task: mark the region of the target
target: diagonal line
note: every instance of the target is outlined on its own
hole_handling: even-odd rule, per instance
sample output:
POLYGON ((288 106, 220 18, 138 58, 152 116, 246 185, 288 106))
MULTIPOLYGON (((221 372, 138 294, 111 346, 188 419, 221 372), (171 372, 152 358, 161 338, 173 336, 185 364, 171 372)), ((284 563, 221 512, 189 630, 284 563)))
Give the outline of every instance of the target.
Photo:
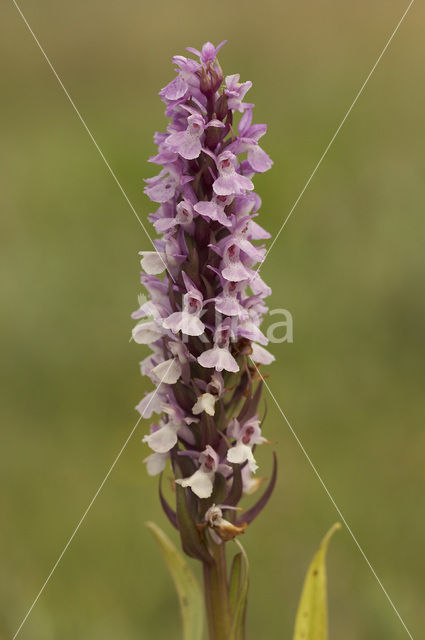
MULTIPOLYGON (((251 359, 258 373, 301 449, 337 512, 347 529, 408 635, 413 640, 413 638, 401 616, 379 578, 327 487, 318 471, 272 392, 269 386, 256 365, 251 359)), ((328 152, 338 134, 359 98, 414 2, 411 0, 408 6, 364 82, 315 167, 270 246, 263 260, 257 270, 258 272, 274 245, 328 152)), ((157 251, 152 239, 103 153, 48 57, 34 33, 16 1, 12 0, 20 15, 60 85, 89 136, 103 160, 109 171, 135 216, 154 247, 165 267, 165 263, 162 257, 157 251)), ((15 640, 64 555, 95 501, 139 424, 143 416, 140 416, 130 433, 87 508, 50 572, 43 585, 21 623, 13 638, 15 640)), ((149 407, 160 386, 159 384, 145 410, 149 407)), ((168 369, 164 376, 168 374, 168 369)))
POLYGON ((379 63, 397 32, 414 2, 414 0, 411 0, 395 28, 381 52, 379 56, 355 97, 353 101, 329 142, 322 155, 313 170, 311 174, 294 203, 287 216, 274 238, 256 272, 257 274, 261 268, 291 216, 301 199, 332 145, 355 105, 357 102, 379 63))
POLYGON ((13 640, 17 637, 20 631, 47 585, 65 553, 79 529, 95 501, 116 464, 119 458, 123 452, 142 418, 142 415, 140 417, 134 426, 127 439, 99 487, 93 497, 83 515, 56 561, 37 595, 13 637, 13 640))
MULTIPOLYGON (((162 256, 157 250, 151 236, 142 221, 113 170, 95 139, 92 133, 63 83, 61 79, 43 48, 16 1, 12 1, 26 26, 31 34, 47 63, 57 80, 91 140, 105 164, 115 182, 129 206, 155 250, 158 254, 166 270, 168 271, 167 266, 162 256)), ((173 281, 175 281, 172 275, 170 274, 173 281)))
MULTIPOLYGON (((393 610, 398 618, 409 637, 413 640, 413 637, 390 596, 365 553, 324 481, 285 414, 267 382, 262 375, 254 361, 251 359, 254 366, 295 439, 335 509, 375 578, 393 610)), ((316 165, 273 240, 257 270, 257 274, 290 218, 324 159, 362 93, 375 70, 401 25, 415 0, 411 0, 369 73, 359 90, 316 165)))
POLYGON ((57 568, 69 546, 77 533, 102 489, 125 449, 145 414, 158 391, 163 381, 167 375, 173 363, 171 362, 163 377, 148 402, 142 414, 135 424, 108 471, 89 504, 84 513, 66 544, 52 568, 41 588, 31 605, 12 639, 15 640, 26 621, 45 589, 53 574, 57 568))
POLYGON ((383 585, 375 570, 370 562, 339 507, 333 497, 317 469, 292 426, 273 393, 269 385, 259 370, 255 362, 250 358, 257 372, 270 394, 280 413, 284 419, 296 441, 330 500, 353 540, 379 585, 391 606, 411 640, 414 639, 387 591, 383 585))

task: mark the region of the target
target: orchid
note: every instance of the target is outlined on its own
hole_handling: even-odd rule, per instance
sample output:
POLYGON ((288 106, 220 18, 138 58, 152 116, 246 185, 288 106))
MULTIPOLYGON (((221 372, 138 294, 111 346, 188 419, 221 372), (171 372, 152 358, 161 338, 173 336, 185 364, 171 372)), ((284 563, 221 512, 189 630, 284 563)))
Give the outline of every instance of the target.
POLYGON ((243 637, 243 615, 239 623, 230 611, 225 544, 242 535, 270 498, 276 479, 276 459, 268 488, 256 504, 240 516, 238 505, 244 495, 253 493, 262 484, 256 475, 255 448, 268 442, 263 435, 259 407, 262 389, 258 368, 275 360, 266 348, 268 340, 259 327, 267 311, 266 300, 271 291, 255 269, 265 256, 265 247, 256 243, 271 237, 255 220, 262 204, 251 179, 272 167, 272 161, 258 143, 268 127, 252 123, 254 105, 244 101, 252 82, 241 82, 238 73, 224 77, 217 55, 224 42, 217 47, 207 42, 201 50, 189 49, 198 59, 175 56, 176 77, 160 92, 169 122, 166 133, 155 133, 154 140, 159 150, 149 161, 161 167, 156 177, 146 179, 145 194, 160 207, 148 216, 159 236, 154 242, 156 251, 141 251, 141 281, 149 294, 132 317, 138 321, 131 334, 136 343, 149 346, 152 352, 141 364, 141 370, 155 386, 136 407, 144 418, 156 413, 159 417, 143 440, 152 450, 145 460, 149 475, 162 474, 169 461, 174 477, 176 507, 171 506, 160 491, 161 502, 168 519, 179 531, 184 552, 204 564, 206 606, 210 639, 228 638, 232 627, 237 627, 239 639, 243 637), (236 136, 235 113, 240 117, 236 136))

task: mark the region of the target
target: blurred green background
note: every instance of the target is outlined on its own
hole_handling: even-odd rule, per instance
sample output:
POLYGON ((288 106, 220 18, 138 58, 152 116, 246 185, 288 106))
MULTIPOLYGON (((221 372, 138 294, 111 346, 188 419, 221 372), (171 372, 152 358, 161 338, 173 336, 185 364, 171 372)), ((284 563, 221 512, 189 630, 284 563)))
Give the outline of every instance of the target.
MULTIPOLYGON (((424 6, 417 2, 407 18, 263 267, 263 277, 273 286, 272 307, 287 307, 294 316, 294 343, 275 345, 270 385, 413 634, 419 637, 424 626, 425 540, 424 479, 425 281, 424 6)), ((138 251, 150 245, 10 0, 1 6, 1 286, 1 460, 0 637, 11 638, 138 417, 133 408, 149 385, 139 377, 138 362, 148 352, 128 341, 139 288, 138 251)), ((256 120, 270 125, 263 145, 276 162, 272 171, 255 181, 263 200, 262 224, 275 234, 407 5, 407 1, 242 1, 206 3, 73 1, 21 0, 23 10, 138 212, 145 218, 152 208, 142 194, 142 179, 156 172, 145 160, 153 151, 152 133, 166 126, 157 91, 173 77, 170 56, 209 40, 229 39, 219 58, 225 71, 255 82, 248 98, 257 104, 256 120)), ((147 477, 142 461, 147 449, 140 441, 149 424, 144 422, 133 437, 20 634, 21 640, 162 640, 179 637, 179 616, 172 584, 144 521, 152 519, 173 535, 157 502, 157 480, 147 477)), ((248 638, 289 638, 306 566, 326 529, 339 518, 282 418, 270 401, 265 435, 276 441, 280 465, 279 485, 269 507, 243 538, 252 566, 248 638)), ((334 538, 329 555, 331 638, 349 640, 406 639, 407 635, 346 530, 334 538)), ((261 451, 262 474, 269 472, 270 450, 261 451)))

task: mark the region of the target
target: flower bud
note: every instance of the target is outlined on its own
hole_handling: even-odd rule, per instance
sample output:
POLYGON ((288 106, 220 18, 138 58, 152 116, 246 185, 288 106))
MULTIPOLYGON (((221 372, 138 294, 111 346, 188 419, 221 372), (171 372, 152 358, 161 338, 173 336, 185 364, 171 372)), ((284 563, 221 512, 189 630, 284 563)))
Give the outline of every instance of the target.
POLYGON ((217 101, 215 107, 215 111, 217 119, 223 121, 226 116, 228 113, 228 100, 226 95, 222 94, 217 101))
POLYGON ((202 93, 206 95, 211 94, 213 91, 213 85, 212 80, 210 75, 207 71, 205 67, 202 67, 201 69, 200 88, 202 93))

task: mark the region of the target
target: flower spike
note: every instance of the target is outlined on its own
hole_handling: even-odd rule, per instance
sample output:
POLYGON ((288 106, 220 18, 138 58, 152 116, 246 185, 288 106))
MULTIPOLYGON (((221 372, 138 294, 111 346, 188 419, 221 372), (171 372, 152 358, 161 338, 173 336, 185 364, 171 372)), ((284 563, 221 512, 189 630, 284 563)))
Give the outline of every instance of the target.
MULTIPOLYGON (((207 41, 201 49, 187 48, 195 58, 177 55, 173 59, 176 75, 159 93, 169 120, 166 132, 154 134, 157 153, 149 160, 158 167, 156 176, 146 179, 145 193, 157 207, 148 217, 159 236, 155 241, 155 251, 141 251, 141 282, 147 293, 132 316, 137 322, 132 332, 133 341, 152 352, 140 363, 141 373, 150 378, 155 388, 138 403, 137 409, 143 417, 159 416, 143 439, 151 450, 145 459, 148 475, 160 475, 159 495, 161 504, 172 525, 179 529, 183 550, 190 556, 203 561, 207 574, 225 565, 224 545, 243 533, 269 500, 276 481, 276 458, 269 485, 256 504, 237 519, 238 504, 243 497, 257 489, 263 479, 257 477, 256 448, 266 442, 258 412, 262 389, 256 365, 269 365, 275 358, 266 348, 268 341, 260 327, 267 309, 265 300, 271 291, 255 270, 266 254, 263 242, 271 236, 256 222, 262 202, 254 190, 253 177, 270 169, 272 161, 259 144, 268 127, 253 122, 253 105, 245 100, 253 83, 241 80, 239 74, 224 76, 217 57, 224 41, 217 46, 207 41), (174 476, 175 510, 162 493, 161 478, 170 460, 174 476)), ((211 630, 221 620, 212 596, 211 630)), ((221 626, 212 637, 229 637, 230 629, 221 626)))

